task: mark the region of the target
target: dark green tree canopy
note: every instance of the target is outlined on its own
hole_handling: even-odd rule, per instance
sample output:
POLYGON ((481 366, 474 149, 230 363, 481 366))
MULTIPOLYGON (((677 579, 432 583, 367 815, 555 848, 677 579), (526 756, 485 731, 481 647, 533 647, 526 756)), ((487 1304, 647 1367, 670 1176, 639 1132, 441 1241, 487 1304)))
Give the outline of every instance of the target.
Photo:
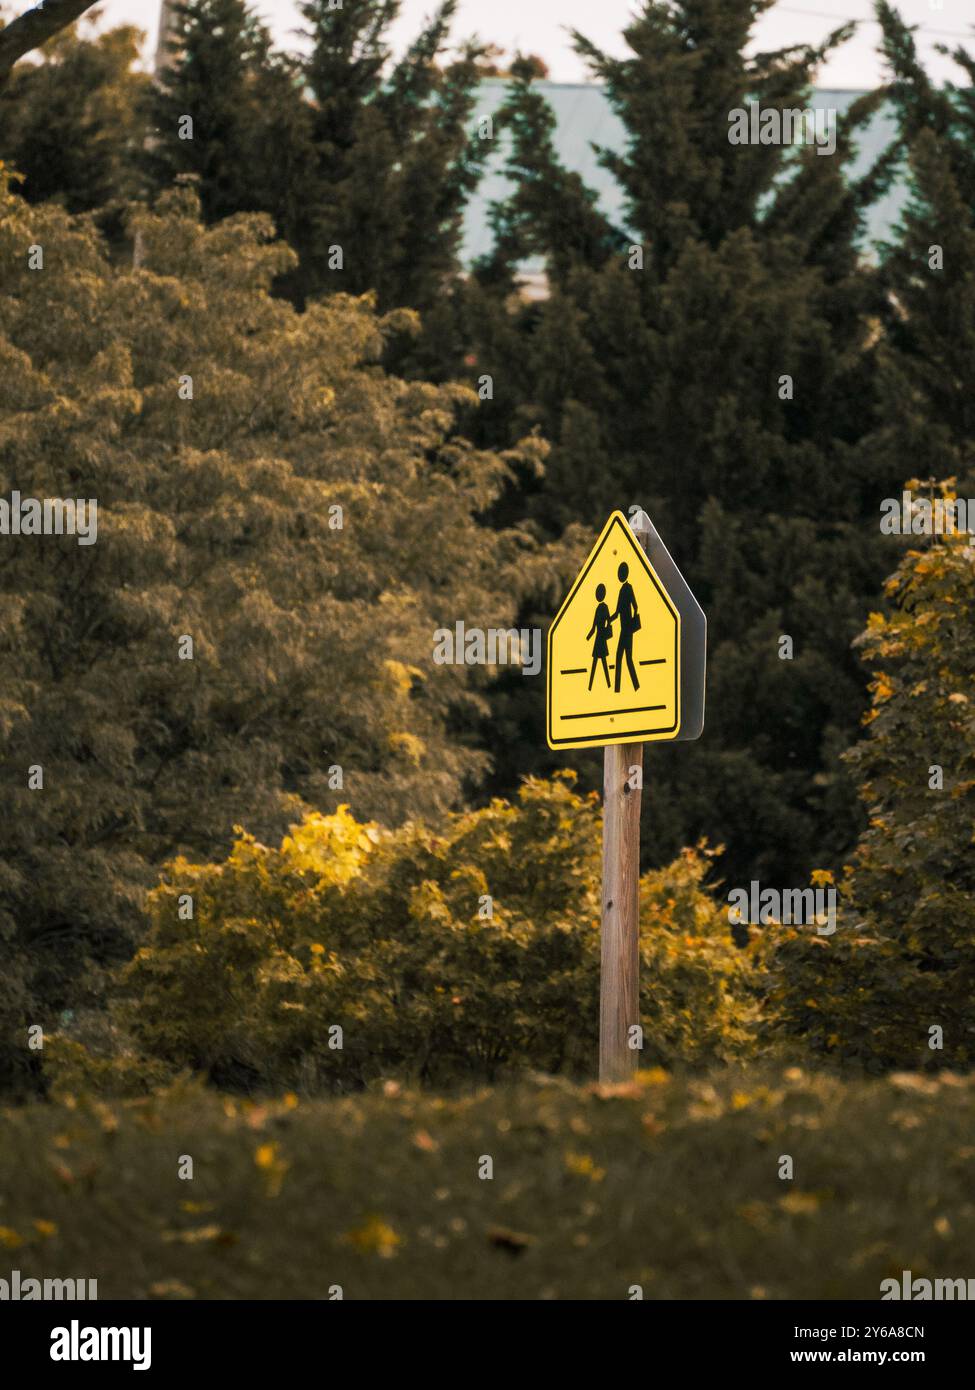
POLYGON ((146 75, 137 71, 140 31, 126 25, 85 38, 73 28, 61 32, 44 46, 37 61, 20 64, 0 88, 0 159, 23 176, 22 193, 31 203, 57 198, 72 212, 93 211, 124 202, 139 192, 139 165, 145 130, 146 75))
POLYGON ((734 883, 758 874, 790 883, 852 842, 858 821, 852 786, 836 767, 837 753, 851 740, 865 693, 850 647, 886 570, 876 522, 879 502, 903 477, 861 442, 877 422, 875 346, 883 295, 858 246, 864 208, 892 177, 893 155, 858 180, 849 171, 858 129, 881 98, 866 97, 837 119, 835 155, 782 143, 732 144, 729 117, 738 108, 806 108, 819 62, 848 32, 841 28, 821 45, 751 55, 749 37, 765 0, 675 0, 641 6, 625 33, 627 55, 611 58, 577 33, 577 44, 627 132, 623 150, 599 152, 623 192, 624 226, 612 226, 581 179, 558 163, 552 115, 527 66, 519 66, 502 112, 513 192, 494 211, 498 247, 469 292, 470 332, 477 340, 476 371, 494 376, 494 398, 479 416, 480 437, 498 446, 536 426, 553 446, 543 479, 523 477, 498 511, 506 520, 526 514, 551 532, 577 521, 594 534, 613 507, 640 504, 652 515, 710 617, 709 717, 705 740, 697 747, 655 751, 654 843, 663 855, 703 833, 728 847, 724 866, 734 883), (514 293, 521 262, 543 257, 551 293, 540 303, 521 303, 514 293), (781 659, 781 638, 792 640, 793 659, 781 659))
POLYGON ((267 211, 300 257, 284 286, 298 304, 330 292, 376 293, 380 307, 433 308, 457 272, 462 213, 491 145, 470 128, 486 49, 473 41, 450 53, 449 35, 457 0, 444 0, 398 62, 391 58, 388 33, 400 10, 399 0, 350 0, 338 8, 323 0, 310 0, 301 7, 309 49, 298 58, 277 53, 247 0, 190 0, 177 6, 168 62, 160 78, 149 167, 154 186, 161 189, 182 173, 197 178, 204 214, 209 221, 240 211, 267 211), (187 119, 192 119, 192 138, 186 138, 187 119))

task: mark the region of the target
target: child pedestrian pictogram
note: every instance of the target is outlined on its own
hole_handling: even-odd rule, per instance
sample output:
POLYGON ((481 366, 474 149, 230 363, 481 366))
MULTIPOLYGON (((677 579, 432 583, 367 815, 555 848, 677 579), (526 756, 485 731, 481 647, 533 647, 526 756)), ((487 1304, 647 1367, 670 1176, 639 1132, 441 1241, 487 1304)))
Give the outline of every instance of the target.
POLYGON ((595 634, 595 641, 589 678, 589 690, 591 691, 597 663, 601 661, 605 677, 606 687, 610 686, 609 670, 607 665, 608 641, 612 633, 612 626, 608 607, 604 601, 606 593, 605 585, 598 584, 595 591, 597 606, 592 626, 587 636, 587 640, 595 634))

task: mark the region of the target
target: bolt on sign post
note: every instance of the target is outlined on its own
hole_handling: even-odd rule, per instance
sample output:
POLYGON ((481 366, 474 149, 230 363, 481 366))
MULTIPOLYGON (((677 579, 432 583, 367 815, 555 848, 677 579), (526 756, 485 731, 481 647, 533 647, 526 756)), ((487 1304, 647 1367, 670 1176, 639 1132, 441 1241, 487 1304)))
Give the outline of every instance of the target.
POLYGON ((619 510, 612 514, 548 631, 547 738, 552 750, 604 746, 604 779, 599 1081, 623 1081, 637 1069, 639 1045, 639 891, 640 821, 644 742, 693 740, 701 734, 704 722, 706 617, 645 512, 636 507, 629 522, 619 510))

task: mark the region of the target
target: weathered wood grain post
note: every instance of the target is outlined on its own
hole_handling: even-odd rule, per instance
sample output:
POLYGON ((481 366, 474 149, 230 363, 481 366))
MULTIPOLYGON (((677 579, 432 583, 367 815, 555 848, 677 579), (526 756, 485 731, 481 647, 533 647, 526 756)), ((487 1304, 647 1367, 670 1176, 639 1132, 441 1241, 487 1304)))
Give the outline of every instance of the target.
POLYGON ((630 1046, 630 1028, 639 1022, 639 878, 641 791, 638 777, 642 777, 643 743, 607 746, 604 751, 604 785, 599 1058, 599 1078, 601 1082, 625 1081, 638 1067, 639 1051, 630 1046))
MULTIPOLYGON (((631 1045, 630 1029, 640 1023, 639 927, 640 829, 644 748, 642 741, 604 747, 603 850, 602 878, 599 1079, 603 1084, 626 1080, 638 1069, 640 1051, 631 1045)), ((645 553, 648 531, 643 524, 645 513, 640 512, 630 526, 645 553)))

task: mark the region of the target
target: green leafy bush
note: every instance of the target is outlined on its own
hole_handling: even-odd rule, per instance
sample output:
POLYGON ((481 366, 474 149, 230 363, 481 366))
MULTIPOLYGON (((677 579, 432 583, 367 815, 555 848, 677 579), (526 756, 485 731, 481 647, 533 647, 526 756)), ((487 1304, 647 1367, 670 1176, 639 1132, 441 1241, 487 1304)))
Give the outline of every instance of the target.
MULTIPOLYGON (((435 1084, 519 1067, 590 1073, 595 1062, 599 977, 600 807, 595 795, 579 796, 571 772, 550 781, 527 779, 515 801, 495 800, 483 809, 449 816, 435 829, 412 822, 392 831, 357 822, 343 806, 333 816, 309 815, 276 850, 241 832, 226 862, 209 866, 174 860, 151 900, 152 926, 147 943, 123 973, 124 1019, 139 1047, 172 1067, 206 1071, 218 1084, 305 1088, 356 1086, 377 1075, 404 1072, 435 1084)), ((740 1056, 748 1047, 754 1010, 748 999, 749 956, 733 946, 726 921, 705 887, 710 852, 701 847, 645 877, 641 885, 643 1062, 701 1062, 740 1056)))

